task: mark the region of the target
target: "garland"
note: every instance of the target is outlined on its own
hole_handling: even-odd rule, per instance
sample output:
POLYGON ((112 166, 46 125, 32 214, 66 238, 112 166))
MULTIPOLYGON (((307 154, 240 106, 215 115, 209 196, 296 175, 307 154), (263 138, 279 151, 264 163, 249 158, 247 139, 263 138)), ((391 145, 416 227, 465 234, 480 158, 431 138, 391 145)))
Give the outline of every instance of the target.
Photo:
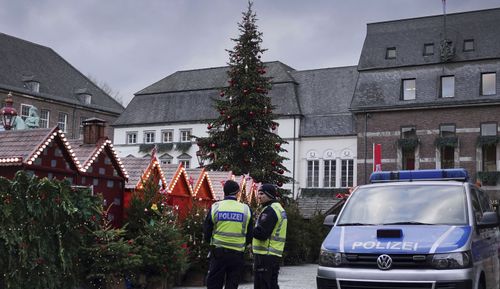
POLYGON ((482 172, 477 172, 477 177, 480 181, 481 179, 482 184, 488 186, 496 186, 500 178, 500 172, 496 171, 490 171, 492 172, 484 171, 482 172))
POLYGON ((458 145, 458 137, 437 137, 434 143, 437 148, 450 147, 456 148, 458 145))
POLYGON ((181 152, 185 152, 189 150, 191 148, 192 144, 191 142, 179 142, 177 143, 176 144, 176 148, 175 148, 176 150, 181 152))
POLYGON ((496 145, 499 141, 499 137, 497 136, 479 136, 477 142, 478 146, 489 145, 496 145))
POLYGON ((402 148, 403 149, 413 149, 417 147, 419 143, 419 139, 417 138, 406 138, 402 139, 398 139, 398 146, 402 148))

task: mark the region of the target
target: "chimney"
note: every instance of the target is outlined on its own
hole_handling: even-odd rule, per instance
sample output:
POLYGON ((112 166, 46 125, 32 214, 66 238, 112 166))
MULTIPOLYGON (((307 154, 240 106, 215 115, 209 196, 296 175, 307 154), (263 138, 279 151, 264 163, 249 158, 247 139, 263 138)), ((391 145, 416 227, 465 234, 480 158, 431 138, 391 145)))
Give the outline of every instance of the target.
POLYGON ((96 144, 100 139, 105 137, 104 133, 106 124, 106 121, 98 118, 90 118, 88 119, 87 119, 82 122, 83 128, 83 135, 84 133, 83 142, 85 144, 96 144))

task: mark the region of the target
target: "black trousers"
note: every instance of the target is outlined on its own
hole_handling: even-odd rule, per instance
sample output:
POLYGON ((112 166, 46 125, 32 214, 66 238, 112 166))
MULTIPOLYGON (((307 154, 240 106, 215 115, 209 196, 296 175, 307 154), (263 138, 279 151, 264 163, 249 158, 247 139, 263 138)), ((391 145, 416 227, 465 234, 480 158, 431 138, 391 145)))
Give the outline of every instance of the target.
POLYGON ((225 283, 225 289, 237 289, 241 278, 242 270, 244 266, 244 256, 243 252, 222 248, 216 248, 211 250, 209 268, 207 279, 207 289, 222 289, 225 283))
POLYGON ((264 255, 254 254, 254 289, 279 289, 278 281, 278 277, 280 268, 280 257, 271 255, 264 255))

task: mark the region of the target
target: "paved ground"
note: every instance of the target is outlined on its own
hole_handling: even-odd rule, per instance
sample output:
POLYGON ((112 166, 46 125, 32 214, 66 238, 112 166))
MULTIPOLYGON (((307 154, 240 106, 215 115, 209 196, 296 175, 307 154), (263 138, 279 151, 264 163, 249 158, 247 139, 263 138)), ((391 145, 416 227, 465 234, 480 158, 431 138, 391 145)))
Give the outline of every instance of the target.
MULTIPOLYGON (((309 289, 316 288, 316 281, 315 281, 317 270, 318 264, 305 264, 307 265, 295 266, 287 266, 281 267, 279 278, 279 283, 280 289, 309 289)), ((239 286, 239 289, 253 289, 253 284, 249 283, 244 283, 239 286)), ((207 287, 174 287, 174 289, 196 289, 205 288, 207 287)))

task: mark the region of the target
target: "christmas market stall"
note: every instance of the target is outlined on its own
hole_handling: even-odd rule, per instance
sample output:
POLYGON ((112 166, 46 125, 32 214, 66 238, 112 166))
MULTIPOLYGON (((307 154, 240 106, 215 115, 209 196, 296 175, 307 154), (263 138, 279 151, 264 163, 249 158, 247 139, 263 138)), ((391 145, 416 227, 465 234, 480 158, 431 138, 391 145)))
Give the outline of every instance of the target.
POLYGON ((182 220, 186 217, 192 208, 193 204, 193 191, 190 184, 186 171, 182 164, 161 164, 161 168, 164 174, 165 179, 167 183, 165 190, 167 198, 167 204, 173 207, 178 213, 179 219, 182 220))
POLYGON ((124 209, 128 209, 132 196, 135 194, 139 194, 143 193, 145 182, 150 181, 158 185, 159 193, 167 187, 167 183, 157 159, 149 157, 138 158, 133 156, 128 156, 121 159, 129 176, 127 183, 125 184, 124 201, 124 209))
POLYGON ((10 130, 0 131, 0 176, 12 179, 18 170, 23 170, 40 178, 45 177, 52 179, 67 179, 72 185, 76 184, 80 163, 74 153, 64 134, 58 127, 50 129, 10 130))
POLYGON ((107 218, 114 226, 119 227, 122 225, 123 217, 123 197, 125 182, 128 178, 128 174, 120 159, 117 155, 113 147, 111 140, 104 136, 104 121, 96 118, 92 118, 83 122, 84 130, 84 135, 83 140, 71 140, 70 143, 76 156, 81 162, 80 174, 76 185, 93 187, 92 188, 94 194, 102 194, 104 201, 104 208, 109 209, 107 212, 107 218))
POLYGON ((189 176, 189 181, 191 185, 193 190, 193 194, 194 202, 204 208, 209 208, 215 201, 215 199, 211 181, 208 174, 204 168, 197 168, 195 169, 185 169, 189 176))

